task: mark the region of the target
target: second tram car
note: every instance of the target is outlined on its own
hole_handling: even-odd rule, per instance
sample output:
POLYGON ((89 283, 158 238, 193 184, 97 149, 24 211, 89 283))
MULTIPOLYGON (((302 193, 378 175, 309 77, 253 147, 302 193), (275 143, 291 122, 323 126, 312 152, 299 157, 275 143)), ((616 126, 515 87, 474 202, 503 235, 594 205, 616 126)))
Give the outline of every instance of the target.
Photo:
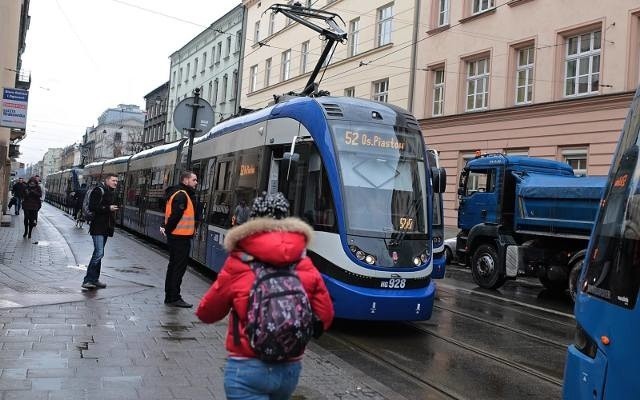
MULTIPOLYGON (((258 193, 282 191, 290 201, 292 214, 308 222, 315 230, 314 240, 309 244, 308 253, 322 274, 334 302, 337 317, 351 319, 376 320, 425 320, 431 317, 435 288, 431 275, 434 262, 432 220, 434 197, 431 185, 440 189, 443 172, 428 163, 422 136, 415 118, 403 110, 392 105, 353 98, 321 97, 317 98, 295 97, 272 106, 222 123, 194 141, 191 168, 200 178, 197 193, 202 219, 193 242, 191 258, 218 272, 226 257, 222 244, 227 231, 233 226, 235 209, 242 202, 249 203, 258 193)), ((127 165, 122 187, 124 191, 122 225, 141 234, 160 240, 159 229, 164 210, 165 190, 178 181, 179 171, 186 169, 187 140, 183 140, 138 153, 127 160, 109 160, 102 164, 103 173, 109 163, 120 165, 120 172, 127 165)))
POLYGON ((640 144, 640 88, 631 105, 610 170, 608 181, 591 239, 580 282, 575 307, 577 326, 574 344, 569 347, 564 375, 563 398, 568 400, 581 399, 613 399, 620 400, 640 398, 640 381, 637 377, 640 370, 640 361, 638 357, 638 333, 640 329, 640 311, 638 297, 640 286, 640 166, 639 162, 640 144))

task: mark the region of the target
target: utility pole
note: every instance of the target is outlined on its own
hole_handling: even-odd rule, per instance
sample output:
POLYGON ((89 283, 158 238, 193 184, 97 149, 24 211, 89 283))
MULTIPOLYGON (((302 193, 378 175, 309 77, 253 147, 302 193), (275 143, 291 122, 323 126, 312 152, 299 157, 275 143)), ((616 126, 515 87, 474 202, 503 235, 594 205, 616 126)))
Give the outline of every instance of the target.
POLYGON ((196 128, 197 116, 199 108, 203 108, 204 106, 199 104, 200 96, 200 88, 195 88, 194 92, 193 103, 191 104, 187 104, 187 106, 192 108, 192 114, 191 123, 190 127, 185 129, 189 132, 189 141, 186 166, 187 170, 191 170, 192 153, 193 143, 195 136, 196 132, 199 132, 201 130, 196 128))

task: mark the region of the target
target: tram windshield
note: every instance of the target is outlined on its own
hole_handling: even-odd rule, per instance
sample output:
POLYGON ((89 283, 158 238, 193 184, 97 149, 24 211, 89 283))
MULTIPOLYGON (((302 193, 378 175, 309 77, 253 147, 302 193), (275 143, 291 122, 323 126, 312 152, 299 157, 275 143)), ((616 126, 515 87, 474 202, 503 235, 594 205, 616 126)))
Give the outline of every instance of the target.
POLYGON ((341 121, 332 125, 343 189, 343 199, 347 228, 350 233, 370 236, 398 234, 426 233, 428 224, 426 214, 427 204, 425 191, 426 187, 423 145, 420 133, 378 124, 354 124, 341 121))
POLYGON ((640 281, 640 194, 638 158, 639 154, 640 98, 636 97, 626 121, 618 149, 613 161, 607 188, 593 236, 587 269, 582 289, 590 294, 622 307, 633 308, 636 303, 640 281))

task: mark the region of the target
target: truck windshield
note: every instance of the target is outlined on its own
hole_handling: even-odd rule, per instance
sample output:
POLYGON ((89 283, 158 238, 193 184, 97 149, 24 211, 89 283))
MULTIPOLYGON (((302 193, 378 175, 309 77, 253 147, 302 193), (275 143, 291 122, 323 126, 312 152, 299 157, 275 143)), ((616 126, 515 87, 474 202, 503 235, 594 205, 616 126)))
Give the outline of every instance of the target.
POLYGON ((617 305, 627 308, 633 308, 636 302, 640 280, 640 192, 638 162, 639 147, 638 134, 640 127, 640 99, 636 96, 625 124, 617 152, 613 160, 603 204, 592 238, 585 279, 582 290, 617 305))
POLYGON ((424 151, 420 132, 406 130, 378 124, 352 124, 341 121, 332 125, 342 185, 345 218, 349 233, 356 234, 386 237, 394 233, 426 233, 427 228, 426 207, 427 209, 424 151))

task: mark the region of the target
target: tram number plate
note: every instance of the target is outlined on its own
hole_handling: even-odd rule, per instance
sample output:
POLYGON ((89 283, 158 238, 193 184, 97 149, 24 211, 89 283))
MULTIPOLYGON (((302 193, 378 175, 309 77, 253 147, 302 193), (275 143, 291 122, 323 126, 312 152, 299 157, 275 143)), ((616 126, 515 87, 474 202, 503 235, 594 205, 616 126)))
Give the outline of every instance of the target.
POLYGON ((406 279, 398 278, 392 278, 386 281, 382 281, 381 284, 380 282, 381 288, 398 289, 404 289, 406 285, 406 279))

